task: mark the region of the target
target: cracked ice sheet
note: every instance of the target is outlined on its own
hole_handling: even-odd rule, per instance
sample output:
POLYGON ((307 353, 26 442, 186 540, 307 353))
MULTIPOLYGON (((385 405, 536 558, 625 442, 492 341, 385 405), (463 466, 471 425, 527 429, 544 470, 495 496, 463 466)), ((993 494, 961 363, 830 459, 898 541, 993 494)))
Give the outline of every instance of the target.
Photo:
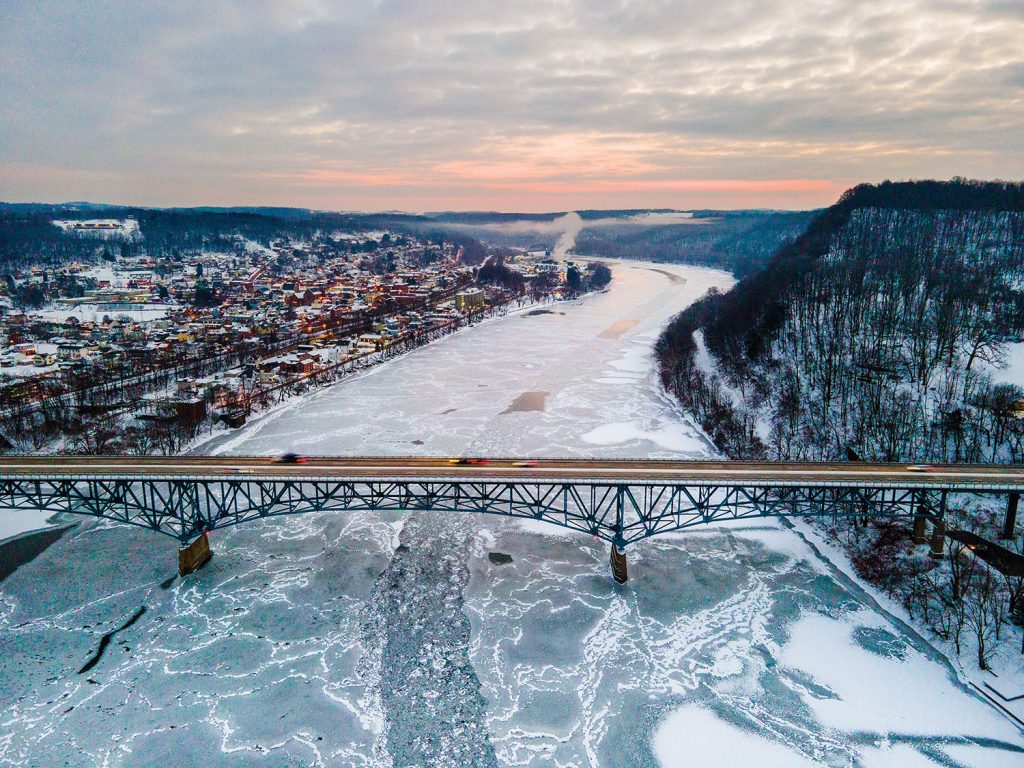
MULTIPOLYGON (((666 714, 677 702, 701 702, 731 710, 746 710, 749 717, 764 720, 763 702, 753 703, 750 694, 766 695, 759 682, 774 643, 771 627, 792 617, 803 602, 835 610, 849 599, 831 582, 819 583, 820 576, 794 559, 771 551, 758 543, 719 533, 668 542, 653 540, 631 551, 631 586, 622 589, 608 580, 606 545, 583 538, 570 547, 561 539, 527 534, 509 525, 492 532, 495 549, 512 555, 513 563, 497 567, 489 563, 482 546, 472 567, 465 605, 474 626, 473 656, 484 694, 490 703, 491 735, 500 762, 507 765, 658 765, 649 740, 666 714), (779 600, 777 593, 797 598, 779 600)), ((788 732, 769 723, 761 728, 779 743, 796 742, 804 749, 816 726, 794 712, 788 732)), ((788 688, 780 686, 765 708, 779 713, 796 703, 788 688)), ((851 753, 849 748, 825 746, 834 752, 851 753)))
POLYGON ((711 766, 734 765, 885 765, 905 753, 908 765, 942 765, 926 757, 953 748, 968 756, 963 765, 987 765, 987 755, 1013 758, 1024 743, 1019 732, 987 706, 952 683, 947 669, 922 655, 907 638, 814 562, 810 549, 786 530, 755 527, 711 529, 696 535, 651 540, 630 550, 631 582, 621 588, 607 580, 607 549, 602 542, 546 536, 499 522, 478 540, 465 605, 474 627, 472 653, 489 711, 491 739, 501 765, 552 765, 711 766), (496 566, 486 558, 490 550, 512 555, 512 563, 496 566), (962 737, 992 742, 986 747, 960 747, 954 743, 962 737), (714 751, 717 738, 706 740, 708 732, 726 738, 726 755, 714 751))
POLYGON ((22 765, 59 764, 84 765, 281 765, 283 761, 303 765, 368 765, 382 724, 369 681, 360 674, 363 601, 393 551, 394 521, 380 516, 310 515, 290 518, 287 526, 264 523, 213 533, 214 559, 199 573, 164 590, 158 585, 173 572, 173 545, 142 530, 84 525, 5 580, 0 621, 4 652, 0 660, 0 710, 0 765, 22 765), (81 676, 76 671, 103 633, 119 625, 142 603, 148 611, 135 625, 116 636, 95 668, 81 676))

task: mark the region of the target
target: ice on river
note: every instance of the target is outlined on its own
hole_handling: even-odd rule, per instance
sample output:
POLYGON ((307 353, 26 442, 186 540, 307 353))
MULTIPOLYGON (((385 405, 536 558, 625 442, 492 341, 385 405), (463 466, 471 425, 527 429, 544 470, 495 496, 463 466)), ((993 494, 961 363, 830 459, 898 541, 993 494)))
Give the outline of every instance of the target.
POLYGON ((663 275, 634 264, 617 267, 613 290, 576 302, 551 304, 544 314, 519 313, 452 336, 340 385, 311 394, 207 449, 211 452, 389 455, 594 456, 700 457, 708 453, 708 441, 662 394, 653 367, 652 344, 673 310, 677 310, 701 296, 710 286, 731 283, 729 276, 712 270, 693 270, 685 284, 675 286, 663 275), (509 407, 526 393, 547 392, 543 409, 518 410, 509 407), (614 338, 599 335, 620 317, 631 318, 630 328, 614 338))
MULTIPOLYGON (((213 533, 214 559, 194 577, 173 580, 175 544, 142 530, 85 522, 0 585, 0 764, 275 766, 500 765, 504 766, 997 765, 1019 761, 1024 744, 1020 731, 956 683, 935 653, 814 552, 797 534, 769 522, 700 530, 651 540, 630 548, 630 584, 618 587, 609 579, 607 545, 557 528, 487 517, 409 513, 282 517, 213 533), (80 674, 105 635, 111 639, 95 666, 80 674)), ((204 447, 211 453, 270 453, 670 457, 707 456, 709 443, 659 390, 649 347, 668 318, 713 285, 728 286, 728 275, 698 268, 620 263, 611 290, 578 302, 551 304, 549 314, 518 314, 462 332, 328 389, 314 392, 204 447)))

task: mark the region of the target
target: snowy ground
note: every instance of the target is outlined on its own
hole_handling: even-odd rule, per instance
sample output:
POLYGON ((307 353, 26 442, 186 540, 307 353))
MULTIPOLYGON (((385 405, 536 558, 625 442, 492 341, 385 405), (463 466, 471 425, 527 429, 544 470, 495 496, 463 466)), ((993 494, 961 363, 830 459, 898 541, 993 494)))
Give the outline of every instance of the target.
POLYGON ((87 235, 91 237, 106 238, 120 238, 138 236, 139 228, 137 221, 133 219, 88 219, 86 220, 55 220, 51 223, 68 233, 87 235), (97 226, 110 227, 103 229, 81 229, 81 227, 97 226))
POLYGON ((60 323, 66 322, 69 317, 74 317, 79 321, 85 323, 102 321, 104 317, 117 318, 125 317, 137 322, 150 322, 166 316, 171 309, 176 309, 174 305, 160 303, 146 304, 102 304, 56 305, 48 309, 33 311, 29 314, 34 317, 60 323))
MULTIPOLYGON (((213 561, 193 578, 173 581, 175 544, 144 531, 84 523, 0 585, 0 765, 286 765, 779 766, 1000 766, 1024 762, 1024 735, 957 682, 943 658, 792 531, 768 522, 653 539, 630 549, 631 582, 620 588, 609 579, 606 545, 548 526, 487 518, 416 515, 303 515, 215 533, 213 561), (143 605, 147 610, 114 635, 97 665, 79 675, 105 635, 127 624, 143 605)), ((290 401, 262 419, 206 445, 212 453, 269 453, 587 456, 707 456, 708 443, 659 391, 649 347, 668 316, 729 277, 706 269, 616 264, 613 290, 572 304, 553 304, 551 314, 518 314, 442 340, 335 386, 290 401), (509 409, 525 393, 532 409, 509 409)))
POLYGON ((995 382, 1013 384, 1020 387, 1024 387, 1024 342, 1006 344, 1006 352, 1005 367, 999 368, 992 366, 984 366, 995 382))

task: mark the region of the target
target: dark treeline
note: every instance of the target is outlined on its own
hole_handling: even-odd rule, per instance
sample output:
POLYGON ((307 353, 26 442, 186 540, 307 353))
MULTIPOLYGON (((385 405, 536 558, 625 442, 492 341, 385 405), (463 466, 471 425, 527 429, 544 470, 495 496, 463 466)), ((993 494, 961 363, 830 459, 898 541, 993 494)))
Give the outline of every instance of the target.
POLYGON ((676 317, 657 343, 664 383, 696 414, 722 449, 735 457, 762 456, 781 459, 838 459, 850 448, 864 459, 899 461, 1021 461, 1024 457, 1024 422, 1015 417, 1015 406, 1024 396, 1019 387, 993 384, 984 369, 1000 360, 1007 342, 1024 337, 1024 189, 1020 184, 959 181, 890 183, 856 186, 812 221, 803 235, 779 251, 763 271, 746 278, 724 295, 712 293, 676 317))
POLYGON ((6 273, 15 269, 33 264, 46 265, 58 265, 74 261, 89 261, 95 259, 101 244, 97 239, 70 237, 51 223, 53 214, 23 207, 9 209, 0 209, 0 271, 6 273))
POLYGON ((254 208, 224 209, 156 209, 103 206, 18 205, 0 204, 0 272, 6 273, 33 265, 61 265, 71 261, 88 262, 102 258, 104 253, 132 255, 141 251, 158 259, 203 251, 231 252, 240 237, 265 245, 282 238, 309 242, 337 231, 346 232, 377 229, 414 231, 425 219, 397 214, 355 214, 314 212, 297 209, 254 208), (141 237, 136 239, 112 238, 90 233, 68 235, 52 224, 52 220, 84 220, 93 218, 114 219, 132 218, 138 222, 141 237))
POLYGON ((497 253, 487 258, 477 271, 477 281, 484 284, 499 285, 507 289, 522 293, 524 286, 524 278, 520 273, 511 269, 504 264, 504 254, 497 253))
MULTIPOLYGON (((425 217, 433 221, 449 224, 457 224, 480 225, 526 221, 533 222, 548 222, 567 215, 569 211, 535 213, 481 211, 446 211, 426 213, 425 217)), ((584 220, 590 220, 625 217, 653 213, 675 213, 674 209, 582 209, 574 212, 584 220)))
POLYGON ((451 211, 444 212, 434 212, 426 214, 426 218, 432 221, 445 224, 456 224, 483 225, 497 223, 509 223, 519 221, 548 222, 565 215, 565 212, 533 213, 500 212, 486 211, 467 211, 463 212, 451 211))
POLYGON ((597 256, 651 260, 719 267, 742 277, 760 270, 782 245, 793 241, 804 229, 813 216, 813 212, 770 212, 748 211, 722 212, 702 212, 692 223, 652 226, 628 224, 585 229, 577 240, 576 252, 597 256))

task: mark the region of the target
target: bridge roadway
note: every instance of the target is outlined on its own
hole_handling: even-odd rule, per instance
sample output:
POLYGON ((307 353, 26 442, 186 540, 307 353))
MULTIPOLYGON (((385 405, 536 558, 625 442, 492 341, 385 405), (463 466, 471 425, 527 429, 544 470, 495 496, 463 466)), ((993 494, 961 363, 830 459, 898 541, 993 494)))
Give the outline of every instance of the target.
POLYGON ((895 487, 988 492, 1024 491, 1024 465, 919 465, 876 463, 860 463, 625 460, 483 458, 474 463, 458 463, 457 459, 406 457, 303 457, 301 463, 284 463, 273 457, 233 456, 141 456, 137 457, 67 456, 11 456, 0 462, 0 480, 12 478, 56 478, 72 480, 112 477, 219 478, 236 475, 255 480, 264 478, 310 481, 325 479, 451 479, 601 481, 620 483, 650 482, 688 485, 721 482, 757 485, 826 485, 832 487, 851 485, 867 488, 895 487))
POLYGON ((135 457, 59 456, 10 456, 0 460, 0 508, 28 508, 99 517, 145 527, 179 539, 179 571, 187 574, 209 559, 208 532, 259 518, 318 511, 432 511, 485 513, 541 520, 610 541, 613 576, 626 581, 625 545, 659 534, 720 521, 778 516, 829 515, 913 517, 915 541, 924 542, 926 521, 931 521, 933 554, 941 555, 947 493, 958 492, 997 494, 1008 498, 1004 535, 1013 536, 1018 500, 1024 488, 1024 466, 844 463, 543 459, 460 459, 392 457, 305 457, 293 464, 266 457, 151 456, 135 457))

